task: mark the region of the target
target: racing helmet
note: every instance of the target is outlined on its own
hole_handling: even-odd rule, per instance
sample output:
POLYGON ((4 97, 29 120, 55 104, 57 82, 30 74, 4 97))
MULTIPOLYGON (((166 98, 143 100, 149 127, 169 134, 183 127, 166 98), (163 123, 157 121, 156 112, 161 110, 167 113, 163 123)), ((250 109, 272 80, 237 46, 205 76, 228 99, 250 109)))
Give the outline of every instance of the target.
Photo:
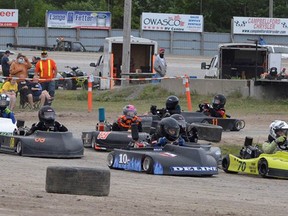
POLYGON ((125 107, 124 105, 123 112, 123 113, 126 117, 131 118, 135 117, 137 115, 137 111, 134 105, 126 105, 125 107))
POLYGON ((9 106, 10 102, 10 100, 9 96, 8 96, 5 94, 1 94, 0 97, 0 110, 4 110, 5 109, 9 106))
POLYGON ((178 139, 179 137, 180 132, 180 128, 179 124, 176 119, 169 117, 165 117, 167 118, 163 118, 159 123, 159 135, 163 137, 163 136, 167 138, 166 139, 172 142, 178 139))
POLYGON ((41 108, 38 113, 39 120, 40 122, 44 122, 47 125, 53 125, 55 121, 55 117, 56 115, 54 109, 50 106, 45 106, 41 107, 41 108))
POLYGON ((171 118, 175 119, 178 123, 180 127, 181 128, 185 130, 186 126, 186 122, 187 123, 185 119, 182 115, 178 114, 175 114, 171 115, 171 118))
POLYGON ((221 94, 216 94, 218 95, 215 95, 212 101, 212 105, 214 109, 219 110, 219 109, 224 108, 224 107, 226 103, 226 98, 225 96, 221 94))
POLYGON ((277 76, 277 68, 275 67, 271 67, 270 70, 269 74, 274 77, 277 76))
POLYGON ((178 97, 177 97, 173 95, 171 96, 169 96, 166 100, 166 109, 169 110, 175 110, 176 108, 179 103, 179 101, 178 97))
POLYGON ((288 124, 284 121, 280 120, 276 120, 272 122, 269 127, 269 136, 270 136, 274 139, 275 139, 281 135, 277 134, 281 131, 285 133, 287 137, 288 128, 288 124))

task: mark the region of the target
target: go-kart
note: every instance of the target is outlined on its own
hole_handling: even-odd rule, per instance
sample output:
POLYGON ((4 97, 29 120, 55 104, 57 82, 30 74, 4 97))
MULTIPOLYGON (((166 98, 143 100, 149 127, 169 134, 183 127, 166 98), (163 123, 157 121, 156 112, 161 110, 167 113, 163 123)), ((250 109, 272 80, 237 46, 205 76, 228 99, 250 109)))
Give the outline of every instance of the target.
POLYGON ((55 132, 37 131, 30 135, 25 137, 25 133, 29 128, 24 126, 24 122, 22 122, 21 126, 12 123, 11 119, 4 118, 0 118, 0 152, 12 153, 23 156, 43 157, 56 158, 78 158, 82 157, 84 152, 82 143, 80 139, 74 138, 72 132, 55 132))
MULTIPOLYGON (((204 149, 199 146, 201 145, 182 146, 167 144, 163 147, 145 145, 141 148, 135 148, 135 145, 128 144, 133 148, 119 149, 115 149, 107 155, 107 164, 110 169, 119 169, 131 171, 145 172, 149 174, 162 175, 196 176, 210 176, 218 174, 218 164, 216 159, 204 149)), ((136 131, 136 136, 132 129, 133 142, 139 143, 136 131)))
POLYGON ((226 155, 222 160, 222 167, 225 172, 234 174, 239 173, 258 175, 265 177, 283 178, 288 179, 288 153, 287 142, 283 145, 279 145, 279 148, 284 151, 278 151, 273 154, 268 154, 262 153, 258 146, 252 146, 252 142, 245 142, 244 147, 241 149, 239 157, 231 154, 226 155))
POLYGON ((60 86, 67 90, 76 90, 78 86, 84 89, 88 89, 88 86, 87 73, 80 70, 78 66, 70 67, 72 66, 66 66, 64 67, 69 69, 69 71, 65 71, 59 72, 62 77, 66 79, 64 79, 60 80, 58 84, 60 86))

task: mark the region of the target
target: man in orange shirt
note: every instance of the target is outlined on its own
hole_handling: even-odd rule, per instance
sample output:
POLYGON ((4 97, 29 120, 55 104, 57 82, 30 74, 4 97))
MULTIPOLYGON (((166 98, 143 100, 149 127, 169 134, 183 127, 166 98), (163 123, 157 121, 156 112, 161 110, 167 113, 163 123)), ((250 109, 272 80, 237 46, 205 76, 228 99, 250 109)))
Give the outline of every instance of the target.
MULTIPOLYGON (((55 80, 52 79, 55 78, 57 74, 57 66, 54 60, 48 58, 48 54, 47 51, 42 51, 41 55, 41 59, 37 62, 35 69, 35 74, 38 75, 41 81, 42 89, 48 91, 51 98, 53 100, 55 93, 55 80)), ((51 101, 48 101, 44 104, 47 105, 51 105, 51 101)))

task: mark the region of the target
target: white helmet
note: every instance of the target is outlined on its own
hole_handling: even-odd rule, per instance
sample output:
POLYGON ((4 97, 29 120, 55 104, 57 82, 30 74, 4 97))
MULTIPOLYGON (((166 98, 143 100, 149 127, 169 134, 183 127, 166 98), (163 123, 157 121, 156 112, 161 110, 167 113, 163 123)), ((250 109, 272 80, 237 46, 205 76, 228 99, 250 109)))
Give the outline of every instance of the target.
POLYGON ((275 139, 278 137, 277 132, 281 130, 288 130, 288 124, 284 121, 280 120, 276 120, 274 121, 270 124, 269 129, 270 130, 269 133, 270 136, 275 139))

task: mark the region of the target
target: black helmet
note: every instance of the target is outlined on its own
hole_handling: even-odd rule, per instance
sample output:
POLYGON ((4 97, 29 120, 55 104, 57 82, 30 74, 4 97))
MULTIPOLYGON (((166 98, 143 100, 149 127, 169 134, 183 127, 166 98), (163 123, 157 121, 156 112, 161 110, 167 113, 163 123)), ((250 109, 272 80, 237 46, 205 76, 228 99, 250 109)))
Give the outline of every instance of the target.
POLYGON ((4 110, 9 106, 10 100, 9 96, 8 96, 5 94, 1 94, 0 97, 0 110, 4 110))
POLYGON ((44 122, 47 125, 53 125, 55 120, 55 112, 53 108, 49 106, 44 106, 39 110, 38 114, 39 120, 40 122, 44 122))
POLYGON ((171 115, 171 118, 175 119, 178 123, 181 128, 185 130, 186 126, 187 123, 185 119, 182 115, 178 114, 175 114, 171 115))
POLYGON ((169 96, 166 101, 166 109, 169 110, 175 110, 178 104, 179 104, 179 100, 178 97, 177 97, 173 95, 171 96, 169 96))
POLYGON ((275 67, 271 67, 270 71, 270 75, 274 77, 277 76, 277 68, 275 67))
POLYGON ((170 141, 174 141, 178 139, 180 132, 180 127, 177 121, 174 119, 170 117, 165 117, 167 118, 164 118, 160 121, 158 126, 159 128, 159 135, 163 137, 163 136, 167 138, 166 139, 170 141))
POLYGON ((212 105, 214 109, 219 109, 224 108, 225 104, 226 104, 226 100, 225 96, 221 94, 216 94, 218 95, 215 95, 212 101, 212 105))

